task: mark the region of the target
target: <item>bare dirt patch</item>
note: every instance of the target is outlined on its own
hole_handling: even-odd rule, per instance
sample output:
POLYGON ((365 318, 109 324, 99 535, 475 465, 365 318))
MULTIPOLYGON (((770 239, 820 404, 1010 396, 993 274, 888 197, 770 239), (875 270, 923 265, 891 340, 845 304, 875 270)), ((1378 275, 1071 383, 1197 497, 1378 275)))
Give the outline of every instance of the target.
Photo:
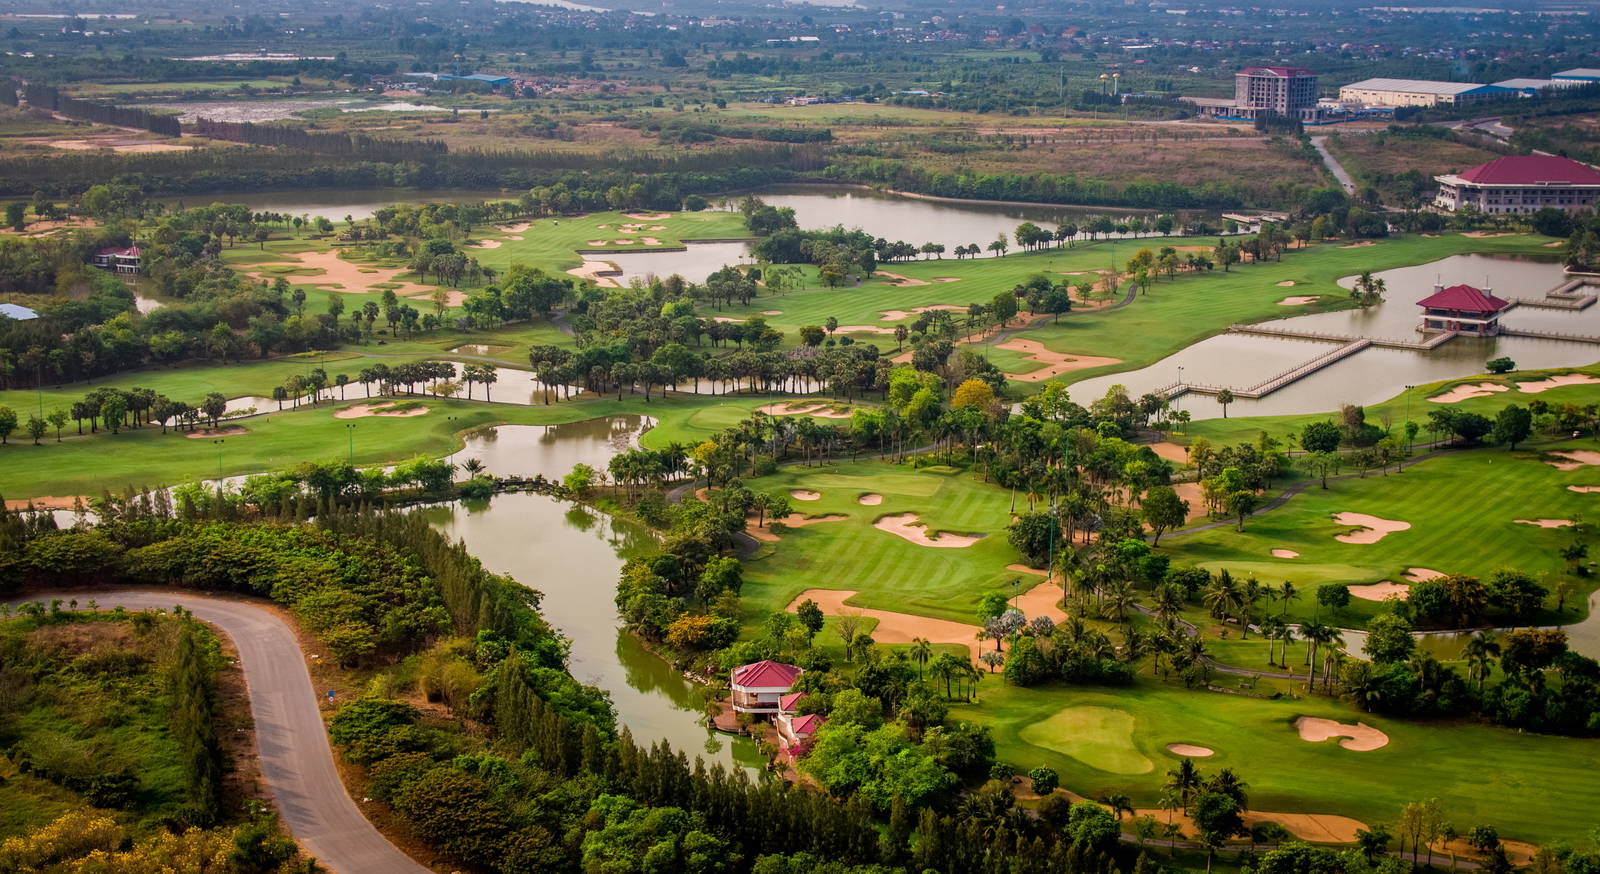
POLYGON ((84 507, 88 507, 91 499, 86 496, 67 497, 55 496, 41 496, 27 499, 9 499, 5 501, 5 509, 13 511, 26 509, 31 505, 34 509, 45 510, 76 510, 76 502, 81 502, 84 507))
POLYGON ((790 491, 791 497, 797 500, 806 501, 813 501, 820 500, 822 496, 819 492, 803 489, 794 489, 790 491))
POLYGON ((1353 725, 1340 723, 1330 719, 1302 716, 1294 722, 1302 740, 1309 742, 1321 742, 1335 737, 1344 738, 1339 742, 1341 747, 1355 751, 1369 751, 1378 749, 1387 745, 1389 741, 1387 735, 1377 729, 1360 722, 1353 725))
POLYGON ((1300 553, 1293 550, 1281 548, 1274 548, 1269 552, 1273 557, 1285 559, 1292 559, 1300 557, 1300 553))
POLYGON ((1546 463, 1561 471, 1569 471, 1583 467, 1600 465, 1600 452, 1589 450, 1564 450, 1550 453, 1554 457, 1568 459, 1564 461, 1554 461, 1546 460, 1546 463))
POLYGON ((925 523, 921 522, 917 514, 908 513, 881 517, 874 523, 874 527, 893 534, 918 545, 936 548, 962 548, 970 546, 982 539, 984 535, 970 535, 947 532, 930 532, 925 523))
POLYGON ((1600 384, 1600 379, 1587 374, 1575 373, 1570 373, 1550 377, 1542 380, 1516 383, 1519 392, 1538 394, 1551 389, 1573 385, 1600 384))
POLYGON ((198 439, 227 437, 244 435, 249 433, 248 429, 241 426, 229 426, 229 427, 207 430, 203 429, 184 434, 186 439, 198 439))
POLYGON ((1427 398, 1428 402, 1441 403, 1456 403, 1466 400, 1481 397, 1485 397, 1496 393, 1508 391, 1508 387, 1493 383, 1482 383, 1457 385, 1445 393, 1427 398))
POLYGON ((1298 295, 1286 297, 1279 301, 1277 305, 1284 306, 1298 306, 1313 303, 1319 299, 1315 296, 1298 295))
POLYGON ((789 402, 781 402, 762 406, 756 411, 772 415, 808 415, 813 417, 842 419, 850 418, 851 413, 834 410, 827 405, 821 404, 809 404, 789 402))
POLYGON ((808 589, 796 596, 787 609, 791 613, 807 600, 813 601, 828 615, 849 614, 878 621, 870 636, 879 644, 911 644, 919 637, 936 644, 951 644, 965 647, 975 663, 980 655, 975 633, 980 630, 977 626, 951 621, 876 609, 852 607, 845 602, 858 593, 853 590, 808 589))
POLYGON ((404 418, 426 415, 430 409, 426 406, 418 406, 400 410, 392 410, 394 402, 370 404, 357 404, 334 412, 334 418, 343 419, 350 419, 374 416, 404 418))
POLYGON ((1071 356, 1051 351, 1038 341, 1015 337, 995 347, 1024 353, 1031 360, 1039 362, 1046 366, 1030 372, 1021 374, 1006 374, 1010 378, 1026 382, 1039 382, 1070 371, 1118 363, 1121 359, 1093 356, 1071 356))
POLYGON ((1347 512, 1340 512, 1333 517, 1333 521, 1340 525, 1359 526, 1356 530, 1344 534, 1336 535, 1335 539, 1343 543, 1358 544, 1370 544, 1377 543, 1389 534, 1410 529, 1411 523, 1395 520, 1387 520, 1366 514, 1347 512))
POLYGON ((883 501, 883 496, 879 494, 870 493, 862 495, 857 498, 857 503, 866 506, 874 506, 881 505, 883 501))
POLYGON ((1214 750, 1201 746, 1183 743, 1172 743, 1167 745, 1168 751, 1180 756, 1189 757, 1209 757, 1214 755, 1214 750))
POLYGON ((1348 586, 1348 591, 1352 597, 1370 601, 1381 602, 1393 597, 1399 600, 1407 600, 1409 596, 1410 585, 1384 581, 1378 583, 1348 586))
POLYGON ((1541 518, 1536 520, 1522 519, 1514 519, 1515 523, 1530 525, 1548 529, 1568 527, 1574 524, 1572 520, 1560 519, 1541 518))

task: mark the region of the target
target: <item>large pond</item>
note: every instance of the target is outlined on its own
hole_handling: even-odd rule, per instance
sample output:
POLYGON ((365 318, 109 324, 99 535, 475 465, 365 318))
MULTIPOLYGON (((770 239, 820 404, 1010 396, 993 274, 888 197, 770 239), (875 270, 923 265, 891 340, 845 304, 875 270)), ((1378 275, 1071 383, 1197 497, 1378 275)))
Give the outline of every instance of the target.
MULTIPOLYGON (((1585 365, 1600 360, 1600 344, 1515 337, 1476 339, 1460 337, 1429 352, 1373 346, 1259 399, 1237 398, 1227 411, 1232 416, 1272 415, 1323 412, 1345 403, 1372 404, 1393 397, 1402 387, 1481 373, 1487 360, 1508 355, 1523 369, 1585 365)), ((1537 299, 1564 279, 1560 264, 1552 260, 1483 255, 1458 255, 1430 263, 1377 273, 1388 285, 1384 301, 1369 308, 1303 315, 1269 322, 1265 326, 1355 337, 1419 340, 1420 309, 1414 303, 1431 293, 1435 283, 1488 285, 1500 296, 1537 299)), ((1196 343, 1146 368, 1085 380, 1072 386, 1071 397, 1086 404, 1119 383, 1135 396, 1180 381, 1242 388, 1257 384, 1334 349, 1337 343, 1225 333, 1196 343)), ((1600 335, 1600 304, 1578 311, 1519 306, 1503 315, 1503 325, 1522 329, 1600 335)), ((1212 395, 1185 394, 1176 403, 1197 419, 1221 417, 1223 410, 1212 395)), ((1340 285, 1350 288, 1355 277, 1346 277, 1340 285)))

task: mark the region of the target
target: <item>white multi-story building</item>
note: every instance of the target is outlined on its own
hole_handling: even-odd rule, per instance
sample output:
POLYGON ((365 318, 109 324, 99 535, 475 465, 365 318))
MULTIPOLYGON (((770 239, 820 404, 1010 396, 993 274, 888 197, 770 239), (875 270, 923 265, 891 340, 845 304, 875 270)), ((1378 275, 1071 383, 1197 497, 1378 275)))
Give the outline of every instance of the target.
POLYGON ((1440 186, 1434 204, 1439 209, 1453 211, 1471 207, 1488 214, 1528 214, 1549 207, 1576 213, 1594 211, 1600 191, 1600 172, 1581 162, 1557 156, 1526 155, 1502 157, 1457 174, 1448 174, 1435 177, 1440 186))

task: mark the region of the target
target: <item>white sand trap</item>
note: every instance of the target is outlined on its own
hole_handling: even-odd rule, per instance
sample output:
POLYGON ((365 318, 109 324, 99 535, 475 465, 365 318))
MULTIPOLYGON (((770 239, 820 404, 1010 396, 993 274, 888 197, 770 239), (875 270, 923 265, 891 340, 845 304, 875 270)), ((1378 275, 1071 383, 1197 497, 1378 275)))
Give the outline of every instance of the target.
POLYGON ((1275 283, 1276 287, 1294 287, 1297 283, 1293 280, 1285 280, 1275 283))
POLYGON ((512 234, 506 237, 507 240, 516 241, 522 241, 526 238, 522 235, 512 234))
POLYGON ((1168 751, 1180 756, 1189 757, 1209 757, 1214 755, 1214 751, 1209 748, 1201 746, 1183 743, 1173 743, 1167 745, 1168 751))
POLYGON ((653 231, 662 231, 666 229, 666 226, 662 225, 650 225, 646 230, 653 231))
POLYGON ((601 224, 596 226, 596 229, 608 229, 610 224, 601 224))
MULTIPOLYGON (((377 268, 367 264, 343 260, 338 249, 319 252, 308 252, 285 256, 285 261, 253 266, 260 268, 275 266, 293 266, 321 272, 308 275, 290 276, 284 277, 293 284, 309 285, 345 293, 367 293, 373 283, 392 284, 397 295, 402 296, 430 292, 432 287, 396 279, 402 274, 408 272, 407 268, 377 268)), ((243 273, 259 281, 276 278, 242 269, 243 273)))
POLYGON ((1313 303, 1319 299, 1315 296, 1290 296, 1283 299, 1277 303, 1281 306, 1298 306, 1313 303))
POLYGON ((714 317, 712 320, 716 322, 727 323, 742 323, 746 321, 745 319, 729 317, 722 317, 714 317))
POLYGON ((794 489, 790 491, 791 497, 797 500, 806 501, 813 501, 820 500, 822 496, 819 492, 803 489, 794 489))
POLYGON ((1320 742, 1336 737, 1345 738, 1339 742, 1343 748, 1355 751, 1371 751, 1387 746, 1389 738, 1382 732, 1359 721, 1353 725, 1340 723, 1330 719, 1302 716, 1294 722, 1302 740, 1309 742, 1320 742))
POLYGON ((650 214, 646 213, 631 212, 623 214, 627 217, 641 221, 658 221, 672 218, 672 214, 663 212, 650 214))
POLYGON ((1566 450, 1549 453, 1554 456, 1566 459, 1566 461, 1545 461, 1549 464, 1559 470, 1568 471, 1587 466, 1595 466, 1600 465, 1600 452, 1589 450, 1566 450))
POLYGON ((384 417, 413 417, 426 414, 430 411, 426 405, 397 411, 386 411, 395 405, 391 402, 371 404, 359 404, 339 410, 334 413, 334 418, 343 419, 349 419, 373 416, 384 417))
POLYGON ((1351 596, 1359 599, 1378 602, 1387 601, 1391 596, 1401 600, 1407 600, 1409 596, 1410 585, 1384 581, 1379 583, 1360 585, 1352 585, 1347 587, 1351 596))
MULTIPOLYGON (((459 307, 463 306, 468 296, 465 292, 454 290, 446 290, 446 307, 459 307)), ((425 301, 431 304, 433 295, 431 292, 424 294, 418 294, 408 295, 409 299, 421 301, 425 301)))
POLYGON ((607 240, 589 240, 586 245, 593 246, 603 246, 607 244, 607 240))
MULTIPOLYGON (((797 512, 782 518, 768 517, 766 524, 781 523, 787 528, 800 528, 819 523, 841 521, 847 519, 845 515, 835 514, 816 516, 807 516, 797 512)), ((758 540, 765 542, 781 542, 781 537, 767 527, 754 527, 757 517, 753 515, 747 519, 746 533, 758 540)))
POLYGON ((874 522, 874 527, 893 534, 918 545, 936 548, 962 548, 970 546, 982 539, 983 535, 969 535, 946 532, 930 532, 925 524, 920 521, 917 514, 908 513, 883 517, 874 522))
POLYGON ((519 222, 514 224, 497 226, 497 230, 507 233, 521 233, 527 230, 531 227, 531 223, 527 222, 519 222))
POLYGON ((881 505, 883 501, 883 496, 879 494, 870 493, 859 496, 857 500, 858 504, 866 506, 874 506, 881 505))
POLYGON ((1548 243, 1542 245, 1545 247, 1549 247, 1552 248, 1557 247, 1561 247, 1566 245, 1566 241, 1556 241, 1548 243))
POLYGON ((1188 449, 1184 446, 1169 442, 1159 442, 1149 445, 1153 452, 1160 458, 1180 464, 1186 464, 1188 460, 1188 449))
POLYGON ((1007 373, 1008 378, 1026 382, 1039 382, 1070 371, 1120 363, 1120 359, 1105 357, 1077 355, 1065 355, 1051 351, 1038 341, 1015 337, 995 347, 1024 353, 1028 359, 1046 365, 1027 373, 1015 374, 1007 373))
POLYGON ((490 250, 488 249, 498 249, 503 245, 503 241, 497 240, 487 240, 481 240, 468 246, 469 248, 490 250))
POLYGON ((1360 526, 1357 530, 1343 534, 1336 535, 1335 539, 1343 543, 1358 544, 1370 544, 1377 543, 1389 534, 1407 530, 1412 527, 1410 523, 1396 520, 1387 520, 1366 514, 1347 512, 1343 512, 1333 516, 1333 521, 1341 525, 1360 526))
POLYGON ((1568 485, 1567 490, 1579 493, 1591 493, 1600 492, 1600 486, 1592 485, 1568 485))
POLYGON ((891 335, 895 334, 895 329, 891 327, 864 325, 841 325, 836 329, 836 333, 844 334, 859 333, 865 333, 891 335))
POLYGON ((1572 520, 1560 519, 1541 518, 1536 520, 1520 519, 1513 520, 1517 523, 1522 524, 1531 525, 1543 528, 1559 528, 1568 527, 1574 524, 1572 520))
POLYGON ((814 417, 843 419, 850 418, 852 414, 848 411, 842 412, 834 410, 824 404, 809 404, 789 402, 780 402, 759 407, 756 411, 771 415, 809 415, 814 417))
POLYGON ((793 613, 807 600, 813 601, 828 615, 849 614, 876 620, 878 624, 871 632, 871 637, 879 644, 911 644, 918 638, 924 638, 934 644, 949 644, 965 647, 974 663, 978 663, 980 645, 974 636, 980 629, 975 625, 896 612, 851 606, 845 602, 858 593, 853 590, 808 589, 795 597, 787 607, 788 612, 793 613))
POLYGON ((1462 237, 1477 238, 1491 238, 1513 236, 1513 232, 1504 232, 1494 233, 1483 231, 1462 232, 1462 237))
POLYGON ((1292 559, 1300 557, 1300 553, 1292 550, 1281 548, 1274 548, 1269 552, 1273 557, 1287 559, 1292 559))
POLYGON ((1495 393, 1509 391, 1508 387, 1498 384, 1486 382, 1482 383, 1458 385, 1443 394, 1427 398, 1428 401, 1436 403, 1456 403, 1466 400, 1481 397, 1485 397, 1495 393))
POLYGON ((661 245, 660 240, 654 237, 645 236, 641 238, 641 242, 645 245, 653 246, 657 246, 661 245))
POLYGON ((943 283, 949 283, 962 281, 960 277, 935 277, 933 281, 943 283))
POLYGON ((1378 243, 1368 240, 1366 241, 1362 241, 1347 245, 1341 246, 1338 248, 1345 249, 1353 249, 1374 246, 1378 243))
POLYGON ((887 321, 897 321, 905 319, 913 315, 909 311, 901 310, 890 310, 881 312, 881 319, 887 321))
POLYGON ((190 439, 215 438, 245 435, 249 433, 247 429, 241 426, 232 426, 213 430, 201 430, 184 434, 185 438, 190 439))
POLYGON ((919 279, 915 279, 898 274, 879 269, 875 271, 875 275, 887 278, 900 287, 920 286, 929 285, 927 281, 919 279))
POLYGON ((1419 567, 1411 567, 1403 574, 1404 578, 1413 582, 1422 582, 1447 576, 1445 573, 1431 569, 1419 567))
POLYGON ((619 245, 634 245, 634 240, 626 238, 624 239, 617 239, 613 241, 614 244, 619 245))
POLYGON ((777 310, 767 310, 760 313, 765 316, 776 316, 783 315, 783 311, 777 310))
POLYGON ((1574 385, 1595 384, 1600 383, 1600 379, 1586 374, 1576 373, 1570 373, 1550 377, 1542 380, 1518 383, 1517 387, 1519 391, 1526 393, 1540 393, 1555 388, 1574 385))
POLYGON ((593 281, 597 286, 615 288, 620 286, 612 277, 600 275, 602 273, 616 272, 618 268, 609 262, 585 260, 580 267, 569 270, 566 272, 581 279, 593 281))

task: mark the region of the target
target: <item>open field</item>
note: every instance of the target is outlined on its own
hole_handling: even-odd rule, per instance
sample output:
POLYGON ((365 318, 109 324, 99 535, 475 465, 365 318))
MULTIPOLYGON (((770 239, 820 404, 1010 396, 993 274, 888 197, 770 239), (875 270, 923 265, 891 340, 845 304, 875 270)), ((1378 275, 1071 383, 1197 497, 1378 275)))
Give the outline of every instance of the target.
POLYGON ((1353 177, 1368 185, 1377 174, 1392 175, 1414 170, 1431 180, 1436 175, 1464 170, 1499 157, 1498 153, 1453 141, 1419 137, 1388 136, 1380 134, 1353 136, 1331 136, 1328 141, 1328 148, 1353 177))
POLYGON ((1479 823, 1495 823, 1503 837, 1544 842, 1588 830, 1591 805, 1600 802, 1600 787, 1577 762, 1592 759, 1593 740, 1532 735, 1460 721, 1411 722, 1378 718, 1332 699, 1264 700, 1238 695, 1188 691, 1153 680, 1140 680, 1132 688, 1057 687, 1016 689, 992 677, 982 683, 979 703, 954 708, 953 714, 992 728, 1000 759, 1024 771, 1041 763, 1057 770, 1064 786, 1091 799, 1122 791, 1141 808, 1155 808, 1165 772, 1181 759, 1166 749, 1168 743, 1187 743, 1212 748, 1216 755, 1195 762, 1207 775, 1231 767, 1248 786, 1251 809, 1346 815, 1369 824, 1391 823, 1405 803, 1437 796, 1443 803, 1446 815, 1462 832, 1479 823), (1119 722, 1132 724, 1131 733, 1096 734, 1092 749, 1112 745, 1124 773, 1117 773, 1083 747, 1088 762, 1073 756, 1088 739, 1040 737, 1038 727, 1083 707, 1122 712, 1119 722), (1292 723, 1304 714, 1346 723, 1364 722, 1384 732, 1391 741, 1381 749, 1361 752, 1344 749, 1336 742, 1309 743, 1300 739, 1292 723), (1140 758, 1152 763, 1148 771, 1136 771, 1140 758))

